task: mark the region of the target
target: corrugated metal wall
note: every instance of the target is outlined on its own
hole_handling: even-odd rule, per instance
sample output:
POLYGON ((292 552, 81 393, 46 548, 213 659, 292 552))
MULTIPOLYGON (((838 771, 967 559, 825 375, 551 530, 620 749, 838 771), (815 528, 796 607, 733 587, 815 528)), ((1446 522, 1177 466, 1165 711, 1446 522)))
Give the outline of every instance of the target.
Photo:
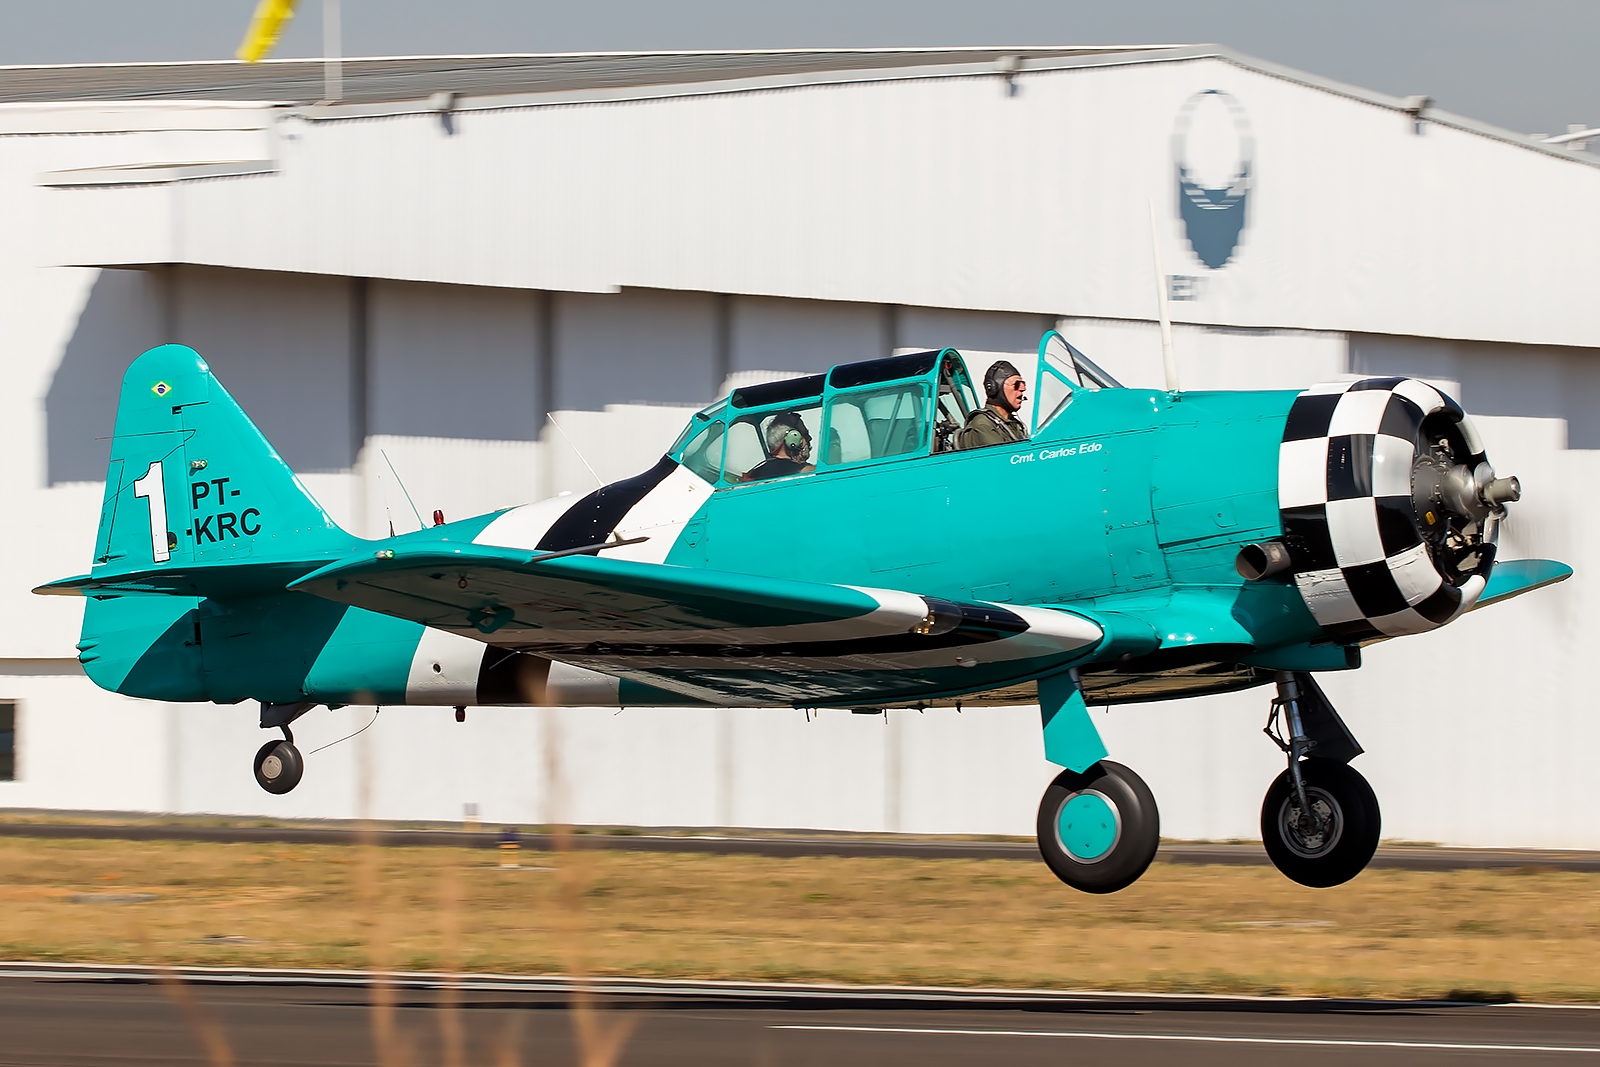
POLYGON ((1204 279, 1174 311, 1181 321, 1583 346, 1600 339, 1586 306, 1600 246, 1581 237, 1600 226, 1600 169, 1250 70, 1216 58, 1023 74, 1013 96, 993 77, 892 81, 460 114, 448 133, 436 115, 314 124, 288 118, 276 123, 276 174, 179 186, 52 190, 40 202, 52 207, 47 255, 73 263, 189 261, 268 269, 571 290, 631 287, 1124 318, 1153 318, 1148 210, 1157 207, 1167 273, 1204 279), (1252 145, 1246 227, 1228 269, 1203 268, 1180 226, 1173 137, 1186 104, 1207 89, 1230 93, 1252 145))

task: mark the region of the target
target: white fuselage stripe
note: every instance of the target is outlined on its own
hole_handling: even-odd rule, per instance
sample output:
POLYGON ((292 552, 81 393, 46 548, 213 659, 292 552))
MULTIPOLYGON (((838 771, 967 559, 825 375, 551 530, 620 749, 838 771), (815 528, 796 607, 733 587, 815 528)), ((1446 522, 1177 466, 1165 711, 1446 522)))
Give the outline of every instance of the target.
MULTIPOLYGON (((683 530, 710 497, 713 487, 680 464, 642 497, 618 522, 613 532, 622 540, 644 537, 645 541, 608 552, 608 557, 654 563, 664 562, 683 530)), ((489 523, 472 541, 476 544, 534 551, 556 521, 588 495, 570 494, 513 508, 489 523)))
POLYGON ((714 487, 680 464, 624 515, 615 528, 616 540, 645 539, 642 543, 607 551, 608 558, 654 563, 664 563, 685 527, 711 496, 714 487))
POLYGON ((485 650, 483 642, 449 631, 428 627, 424 631, 412 658, 406 688, 406 704, 411 705, 427 705, 444 706, 472 704, 476 702, 479 676, 485 650))

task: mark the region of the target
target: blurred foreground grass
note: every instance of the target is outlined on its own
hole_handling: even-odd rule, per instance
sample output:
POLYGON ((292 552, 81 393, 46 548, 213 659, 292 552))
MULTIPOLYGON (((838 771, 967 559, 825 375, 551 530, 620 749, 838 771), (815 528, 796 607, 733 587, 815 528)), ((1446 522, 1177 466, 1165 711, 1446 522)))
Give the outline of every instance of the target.
POLYGON ((560 973, 581 965, 588 973, 669 977, 1084 989, 1415 997, 1512 995, 1523 1000, 1600 1002, 1600 875, 1539 869, 1446 872, 1369 871, 1347 886, 1319 892, 1299 887, 1269 868, 1156 864, 1139 884, 1120 894, 1097 898, 1069 891, 1038 862, 869 858, 779 858, 622 852, 521 853, 519 870, 500 870, 493 850, 66 840, 0 838, 0 958, 53 961, 560 973))

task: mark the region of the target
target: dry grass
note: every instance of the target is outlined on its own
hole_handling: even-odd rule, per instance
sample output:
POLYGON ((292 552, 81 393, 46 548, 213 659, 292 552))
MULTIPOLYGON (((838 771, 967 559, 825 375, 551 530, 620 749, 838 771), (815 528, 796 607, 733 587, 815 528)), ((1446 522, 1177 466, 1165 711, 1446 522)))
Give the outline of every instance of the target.
POLYGON ((1267 868, 1157 865, 1131 890, 1104 899, 1073 893, 1034 862, 861 858, 777 858, 615 852, 523 853, 521 864, 560 869, 500 871, 487 851, 0 838, 0 958, 99 962, 567 973, 990 986, 1428 997, 1458 992, 1511 993, 1524 1000, 1600 1001, 1600 875, 1548 870, 1433 872, 1369 871, 1347 887, 1323 891, 1303 890, 1267 868), (144 903, 72 902, 86 894, 154 894, 144 903))

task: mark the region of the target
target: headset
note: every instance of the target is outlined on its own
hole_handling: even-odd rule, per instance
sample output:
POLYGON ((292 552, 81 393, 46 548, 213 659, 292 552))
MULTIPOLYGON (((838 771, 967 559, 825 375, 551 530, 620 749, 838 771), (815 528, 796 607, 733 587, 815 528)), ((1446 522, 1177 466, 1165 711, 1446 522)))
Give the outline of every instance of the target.
POLYGON ((799 415, 792 412, 785 412, 776 416, 769 426, 766 434, 769 450, 774 453, 780 448, 786 450, 797 462, 804 463, 808 461, 812 446, 811 439, 799 415))

